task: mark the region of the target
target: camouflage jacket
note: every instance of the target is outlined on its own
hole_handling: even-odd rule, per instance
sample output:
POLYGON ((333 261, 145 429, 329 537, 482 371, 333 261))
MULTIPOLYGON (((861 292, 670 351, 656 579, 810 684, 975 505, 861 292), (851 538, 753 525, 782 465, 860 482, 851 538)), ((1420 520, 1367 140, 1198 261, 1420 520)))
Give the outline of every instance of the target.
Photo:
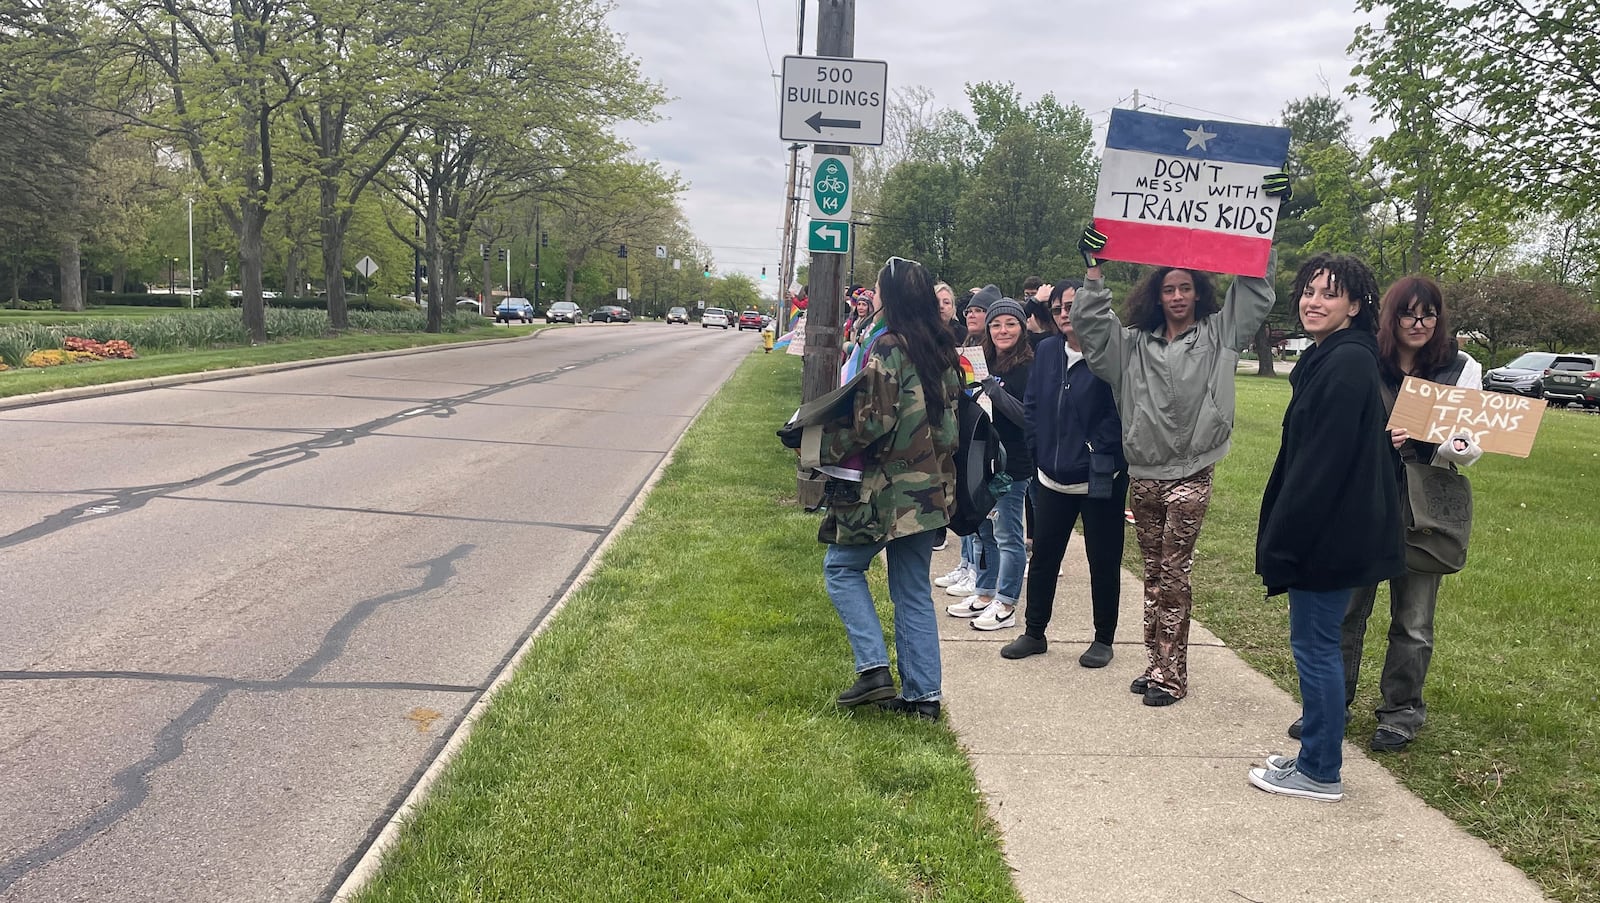
POLYGON ((858 453, 862 455, 860 501, 852 504, 831 503, 818 534, 819 542, 846 545, 874 544, 946 526, 954 503, 956 473, 953 457, 957 442, 956 399, 961 387, 955 369, 946 370, 940 390, 944 396, 947 408, 937 424, 930 423, 921 378, 895 336, 886 335, 875 344, 866 367, 867 374, 855 396, 852 414, 829 423, 823 429, 820 458, 823 465, 838 464, 858 453))

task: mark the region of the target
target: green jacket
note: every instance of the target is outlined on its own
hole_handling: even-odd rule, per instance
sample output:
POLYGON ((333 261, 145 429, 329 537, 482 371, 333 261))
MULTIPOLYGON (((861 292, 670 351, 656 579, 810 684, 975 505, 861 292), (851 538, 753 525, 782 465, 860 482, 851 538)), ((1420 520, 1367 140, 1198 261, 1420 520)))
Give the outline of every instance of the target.
POLYGON ((863 455, 860 501, 853 504, 831 504, 819 530, 819 542, 846 545, 874 544, 946 526, 954 503, 956 473, 953 459, 957 441, 956 400, 961 389, 955 369, 946 370, 939 390, 944 396, 947 408, 937 424, 931 424, 920 377, 895 335, 885 335, 875 343, 849 415, 830 422, 823 429, 820 456, 822 465, 838 465, 858 453, 863 455))
POLYGON ((1220 311, 1201 320, 1169 344, 1163 330, 1151 331, 1135 326, 1123 327, 1111 306, 1111 294, 1101 280, 1088 280, 1078 292, 1070 316, 1092 373, 1111 385, 1122 420, 1123 444, 1131 478, 1173 480, 1190 476, 1222 459, 1229 451, 1235 404, 1234 380, 1240 353, 1248 346, 1275 303, 1275 292, 1269 280, 1238 276, 1229 289, 1220 311))

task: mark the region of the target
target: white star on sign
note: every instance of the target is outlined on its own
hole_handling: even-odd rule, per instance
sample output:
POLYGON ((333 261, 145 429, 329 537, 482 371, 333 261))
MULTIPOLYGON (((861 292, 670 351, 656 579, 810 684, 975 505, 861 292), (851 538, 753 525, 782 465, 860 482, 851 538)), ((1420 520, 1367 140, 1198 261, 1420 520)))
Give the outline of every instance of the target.
POLYGON ((1186 129, 1182 131, 1191 139, 1186 147, 1186 150, 1198 147, 1203 151, 1208 149, 1206 145, 1209 140, 1219 136, 1215 133, 1210 133, 1206 131, 1203 125, 1193 129, 1186 129))

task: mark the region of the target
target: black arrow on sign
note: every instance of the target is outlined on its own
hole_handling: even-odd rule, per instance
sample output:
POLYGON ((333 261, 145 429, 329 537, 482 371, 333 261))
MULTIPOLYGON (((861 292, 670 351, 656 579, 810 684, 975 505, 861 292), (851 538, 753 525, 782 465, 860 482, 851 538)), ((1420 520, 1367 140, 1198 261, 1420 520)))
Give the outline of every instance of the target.
POLYGON ((820 111, 804 121, 819 134, 822 128, 837 128, 860 129, 862 122, 858 120, 825 119, 820 111))

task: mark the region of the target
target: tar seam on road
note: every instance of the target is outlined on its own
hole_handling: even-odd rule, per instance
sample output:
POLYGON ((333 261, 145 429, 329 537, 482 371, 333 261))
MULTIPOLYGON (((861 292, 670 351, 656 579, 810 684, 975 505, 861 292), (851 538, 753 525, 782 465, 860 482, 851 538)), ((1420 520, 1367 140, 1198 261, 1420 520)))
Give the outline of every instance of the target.
MULTIPOLYGON (((81 846, 142 805, 149 795, 149 777, 160 767, 175 760, 184 750, 186 736, 194 729, 205 724, 233 689, 221 685, 211 687, 157 733, 151 752, 142 759, 118 772, 111 781, 116 797, 91 814, 39 844, 0 863, 0 894, 5 892, 20 879, 81 846)), ((286 676, 285 681, 307 681, 338 658, 353 631, 382 606, 421 597, 441 588, 455 576, 454 562, 470 553, 475 547, 464 544, 439 557, 410 566, 424 570, 424 577, 415 587, 361 600, 326 632, 319 649, 286 676)))
MULTIPOLYGON (((150 753, 112 777, 116 798, 70 827, 0 863, 0 894, 24 877, 71 852, 140 806, 149 796, 148 778, 154 771, 182 754, 186 735, 206 722, 231 691, 226 686, 212 686, 157 733, 150 753)), ((0 537, 0 550, 55 534, 78 523, 114 516, 183 489, 220 481, 222 485, 236 485, 268 471, 316 458, 321 450, 348 446, 406 418, 395 413, 352 428, 333 428, 300 443, 253 453, 251 459, 222 467, 192 479, 140 487, 98 490, 101 500, 81 503, 47 516, 37 524, 0 537)), ((329 629, 316 653, 286 675, 286 680, 306 681, 337 658, 357 626, 383 605, 416 597, 442 587, 454 574, 454 561, 474 548, 465 544, 440 557, 414 565, 427 573, 418 587, 362 600, 329 629)), ((556 369, 474 390, 463 395, 427 402, 429 414, 442 419, 454 414, 458 406, 519 387, 551 381, 567 370, 556 369)), ((632 348, 585 360, 578 366, 590 366, 626 355, 632 348)), ((454 732, 455 725, 432 745, 426 761, 431 762, 454 732)), ((364 851, 388 817, 387 811, 358 848, 364 851)), ((427 769, 424 764, 406 781, 407 792, 427 769)), ((359 859, 359 854, 340 867, 340 879, 359 859)), ((605 539, 597 537, 585 558, 605 539)), ((577 572, 563 584, 563 593, 577 572)), ((548 605, 535 620, 542 621, 548 605)))
POLYGON ((69 670, 47 671, 0 670, 0 682, 20 681, 124 680, 138 682, 199 684, 249 692, 268 692, 307 689, 337 689, 415 691, 458 693, 480 692, 483 687, 419 682, 389 681, 325 681, 278 679, 245 679, 216 676, 134 671, 100 670, 69 670))
POLYGON ((196 496, 167 496, 166 501, 188 502, 341 512, 390 517, 401 517, 515 526, 522 526, 548 528, 595 534, 602 534, 609 529, 609 525, 567 523, 433 514, 425 512, 294 503, 247 500, 220 499, 196 496))
MULTIPOLYGON (((94 494, 100 498, 74 505, 46 516, 37 523, 0 537, 0 549, 6 549, 49 536, 80 523, 114 516, 141 508, 153 499, 165 497, 183 490, 215 483, 224 486, 237 486, 265 473, 315 459, 324 451, 349 446, 375 435, 378 431, 410 419, 403 411, 351 427, 335 428, 317 432, 304 441, 251 453, 246 460, 223 466, 205 474, 185 480, 137 487, 103 488, 67 491, 76 494, 94 494)), ((460 406, 521 387, 552 381, 566 371, 557 369, 476 389, 461 395, 425 401, 425 415, 445 419, 455 414, 460 406)), ((581 362, 578 366, 592 366, 627 354, 632 348, 598 356, 581 362)))

